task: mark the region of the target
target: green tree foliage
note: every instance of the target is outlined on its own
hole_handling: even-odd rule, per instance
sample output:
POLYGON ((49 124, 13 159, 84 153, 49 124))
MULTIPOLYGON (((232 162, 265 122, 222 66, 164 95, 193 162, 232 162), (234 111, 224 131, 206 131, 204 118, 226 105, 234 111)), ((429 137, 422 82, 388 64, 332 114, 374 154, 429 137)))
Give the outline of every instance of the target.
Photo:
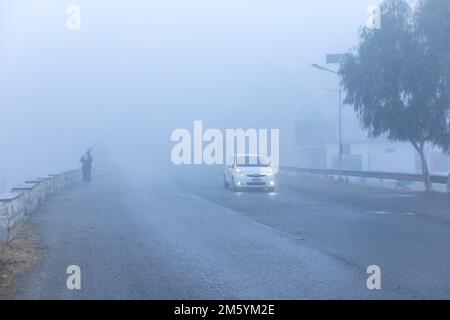
POLYGON ((361 30, 359 45, 348 54, 340 70, 343 84, 347 92, 345 102, 353 105, 363 127, 372 138, 385 137, 392 141, 409 141, 420 155, 426 190, 431 190, 431 186, 427 162, 424 152, 424 146, 428 143, 441 147, 446 151, 450 151, 450 126, 449 122, 450 102, 450 0, 421 0, 417 1, 399 0, 386 0, 381 6, 381 29, 373 29, 365 28, 361 30))

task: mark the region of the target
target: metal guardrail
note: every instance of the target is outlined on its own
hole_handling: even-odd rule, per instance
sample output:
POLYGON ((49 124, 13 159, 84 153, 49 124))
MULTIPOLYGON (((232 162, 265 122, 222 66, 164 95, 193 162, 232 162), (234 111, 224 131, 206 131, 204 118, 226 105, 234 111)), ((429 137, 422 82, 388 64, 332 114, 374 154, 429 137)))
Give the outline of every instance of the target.
MULTIPOLYGON (((288 172, 292 172, 308 174, 325 175, 345 176, 352 177, 371 178, 375 179, 398 180, 406 181, 423 182, 423 176, 420 174, 398 173, 392 172, 359 171, 349 170, 321 169, 313 169, 301 168, 285 166, 280 166, 280 170, 288 172)), ((447 184, 450 178, 450 176, 438 175, 431 175, 430 177, 432 183, 443 184, 447 184)))

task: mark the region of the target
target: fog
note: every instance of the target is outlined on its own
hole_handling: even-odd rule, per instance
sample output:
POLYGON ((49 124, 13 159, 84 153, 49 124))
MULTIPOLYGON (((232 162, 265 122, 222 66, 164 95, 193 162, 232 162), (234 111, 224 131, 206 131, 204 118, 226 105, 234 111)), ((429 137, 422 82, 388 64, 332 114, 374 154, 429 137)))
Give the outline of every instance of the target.
MULTIPOLYGON (((280 128, 280 159, 282 164, 296 164, 294 129, 294 121, 318 112, 330 120, 337 117, 337 95, 324 92, 323 88, 337 89, 336 77, 311 68, 311 63, 325 64, 325 54, 347 51, 358 42, 358 30, 367 20, 366 10, 373 0, 347 0, 338 2, 333 0, 302 1, 294 0, 253 0, 75 1, 14 1, 0 0, 0 191, 28 179, 78 167, 80 157, 88 147, 92 147, 94 159, 108 160, 141 173, 143 169, 163 173, 170 169, 171 132, 179 127, 192 130, 193 120, 201 120, 206 128, 280 128), (66 26, 66 6, 73 3, 81 6, 81 30, 68 30, 66 26)), ((346 106, 346 113, 351 114, 351 109, 346 106)))

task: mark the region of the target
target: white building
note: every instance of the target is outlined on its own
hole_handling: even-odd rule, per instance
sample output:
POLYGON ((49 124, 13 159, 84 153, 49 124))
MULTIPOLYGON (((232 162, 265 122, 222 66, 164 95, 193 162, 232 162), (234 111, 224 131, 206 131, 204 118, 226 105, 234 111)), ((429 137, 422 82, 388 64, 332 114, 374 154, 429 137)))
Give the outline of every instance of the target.
MULTIPOLYGON (((349 170, 383 171, 417 173, 421 172, 421 166, 420 159, 416 151, 410 143, 402 142, 391 142, 381 139, 368 139, 357 121, 347 121, 342 123, 342 141, 343 145, 342 168, 349 170)), ((296 122, 296 143, 298 150, 298 166, 305 168, 316 168, 320 169, 331 168, 338 168, 338 133, 337 124, 321 119, 304 119, 296 122)), ((450 170, 450 155, 444 155, 439 149, 428 147, 426 151, 430 172, 438 174, 448 174, 450 170)))

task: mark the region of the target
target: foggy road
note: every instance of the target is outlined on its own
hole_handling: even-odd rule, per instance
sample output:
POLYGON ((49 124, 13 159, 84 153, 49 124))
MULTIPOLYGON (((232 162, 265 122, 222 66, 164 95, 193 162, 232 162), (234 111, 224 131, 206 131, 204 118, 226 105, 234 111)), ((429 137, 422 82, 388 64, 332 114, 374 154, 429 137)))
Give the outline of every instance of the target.
POLYGON ((391 298, 395 299, 450 298, 450 253, 450 232, 449 197, 442 194, 426 196, 420 194, 280 176, 276 193, 254 192, 232 192, 223 188, 220 168, 198 168, 182 170, 170 178, 125 184, 119 175, 98 178, 90 185, 77 185, 53 197, 34 217, 34 224, 42 235, 44 251, 41 263, 20 279, 16 298, 55 299, 328 299, 332 298, 367 299, 391 298), (379 265, 382 272, 382 290, 368 290, 366 268, 370 265, 379 265), (68 265, 78 265, 81 269, 81 290, 67 290, 66 285, 68 265))
MULTIPOLYGON (((0 247, 0 300, 148 300, 144 308, 154 316, 158 310, 173 318, 230 316, 287 318, 290 310, 304 312, 305 300, 450 300, 450 0, 392 0, 300 1, 296 0, 138 1, 22 1, 0 0, 0 247)), ((337 311, 337 306, 321 308, 312 303, 312 309, 337 311)))

